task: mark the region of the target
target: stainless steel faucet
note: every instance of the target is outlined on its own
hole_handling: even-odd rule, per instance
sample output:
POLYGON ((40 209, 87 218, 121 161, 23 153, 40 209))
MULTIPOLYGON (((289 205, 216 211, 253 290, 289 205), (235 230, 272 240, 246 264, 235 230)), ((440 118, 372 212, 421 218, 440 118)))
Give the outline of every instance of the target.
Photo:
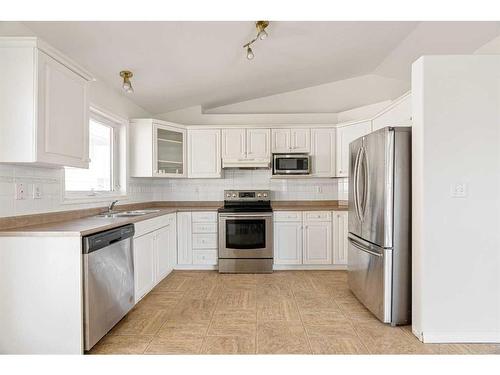
POLYGON ((114 206, 115 206, 118 201, 119 200, 115 200, 113 201, 112 201, 110 205, 108 207, 108 212, 114 211, 113 210, 114 206))

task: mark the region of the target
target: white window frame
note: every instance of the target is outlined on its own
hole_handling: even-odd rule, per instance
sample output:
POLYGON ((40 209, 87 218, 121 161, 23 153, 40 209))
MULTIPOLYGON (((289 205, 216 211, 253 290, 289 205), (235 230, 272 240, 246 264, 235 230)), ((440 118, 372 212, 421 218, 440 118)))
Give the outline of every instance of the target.
POLYGON ((112 175, 111 177, 112 191, 66 191, 65 184, 65 170, 63 167, 62 180, 63 185, 62 194, 62 203, 66 204, 101 202, 107 202, 111 199, 118 199, 123 200, 128 199, 127 194, 127 174, 126 170, 127 160, 128 129, 129 121, 94 105, 91 104, 89 114, 89 126, 91 119, 113 128, 112 157, 112 175))

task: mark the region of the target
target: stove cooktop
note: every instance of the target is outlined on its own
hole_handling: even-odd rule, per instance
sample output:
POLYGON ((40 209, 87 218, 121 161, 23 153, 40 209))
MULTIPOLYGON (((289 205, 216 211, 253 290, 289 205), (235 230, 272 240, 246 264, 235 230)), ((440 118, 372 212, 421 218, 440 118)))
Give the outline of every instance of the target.
POLYGON ((225 200, 224 201, 224 207, 220 208, 218 212, 234 213, 253 212, 272 212, 270 197, 271 193, 267 190, 225 190, 224 193, 225 200))

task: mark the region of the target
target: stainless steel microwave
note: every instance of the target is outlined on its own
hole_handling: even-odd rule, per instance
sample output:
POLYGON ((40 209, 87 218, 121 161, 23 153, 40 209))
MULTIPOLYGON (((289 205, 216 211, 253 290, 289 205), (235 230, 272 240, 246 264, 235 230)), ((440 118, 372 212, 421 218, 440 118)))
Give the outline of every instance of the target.
POLYGON ((310 174, 311 166, 310 156, 307 154, 273 154, 273 175, 305 175, 310 174))

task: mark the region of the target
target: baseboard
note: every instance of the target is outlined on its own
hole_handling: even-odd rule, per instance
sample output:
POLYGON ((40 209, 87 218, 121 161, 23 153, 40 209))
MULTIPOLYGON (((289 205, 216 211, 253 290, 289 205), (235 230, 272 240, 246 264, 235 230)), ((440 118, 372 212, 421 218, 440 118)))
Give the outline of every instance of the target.
POLYGON ((274 270, 347 270, 347 265, 306 265, 300 264, 294 265, 274 264, 273 267, 274 270))
POLYGON ((421 333, 424 343, 493 343, 500 343, 500 331, 484 331, 462 332, 433 332, 425 331, 421 333))
POLYGON ((216 270, 219 268, 215 265, 176 265, 174 268, 174 270, 216 270))
MULTIPOLYGON (((273 270, 346 270, 348 265, 289 265, 273 264, 273 270)), ((176 270, 218 270, 218 265, 177 265, 173 268, 176 270)))

